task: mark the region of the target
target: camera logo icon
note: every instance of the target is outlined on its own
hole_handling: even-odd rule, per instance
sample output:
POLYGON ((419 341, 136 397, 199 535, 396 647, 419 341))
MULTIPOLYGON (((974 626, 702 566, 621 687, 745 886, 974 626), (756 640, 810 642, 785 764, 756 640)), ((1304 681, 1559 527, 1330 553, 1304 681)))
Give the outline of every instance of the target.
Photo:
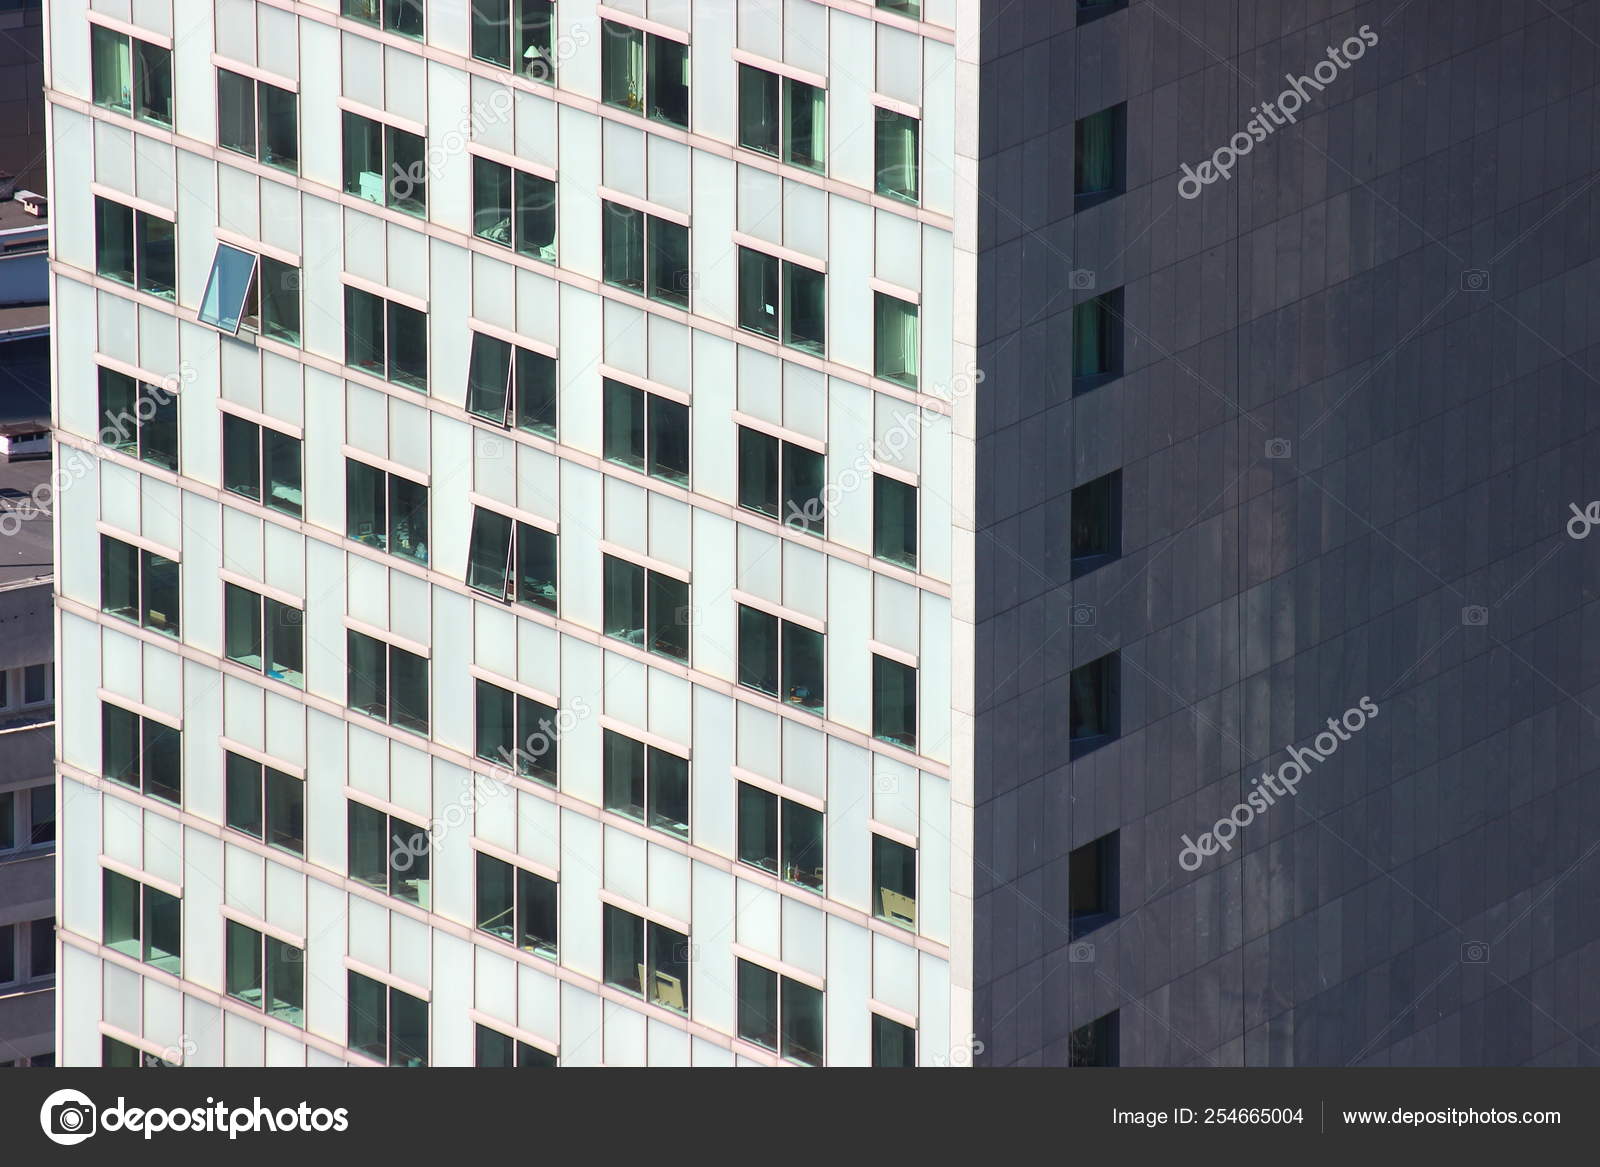
POLYGON ((50 1094, 41 1105, 40 1121, 43 1132, 55 1144, 67 1146, 76 1145, 95 1135, 97 1128, 97 1107, 86 1095, 74 1089, 62 1089, 50 1094))
POLYGON ((1475 627, 1487 626, 1489 622, 1489 611, 1487 607, 1476 605, 1470 605, 1462 608, 1462 622, 1464 626, 1475 627))
POLYGON ((1292 456, 1292 443, 1287 439, 1275 438, 1268 440, 1265 444, 1265 456, 1269 459, 1286 459, 1292 456))
POLYGON ((1461 272, 1460 285, 1462 292, 1483 292, 1488 290, 1490 286, 1490 272, 1480 269, 1468 269, 1461 272))
POLYGON ((1083 603, 1073 605, 1070 611, 1070 619, 1072 626, 1083 627, 1093 626, 1096 622, 1096 609, 1094 605, 1083 603))

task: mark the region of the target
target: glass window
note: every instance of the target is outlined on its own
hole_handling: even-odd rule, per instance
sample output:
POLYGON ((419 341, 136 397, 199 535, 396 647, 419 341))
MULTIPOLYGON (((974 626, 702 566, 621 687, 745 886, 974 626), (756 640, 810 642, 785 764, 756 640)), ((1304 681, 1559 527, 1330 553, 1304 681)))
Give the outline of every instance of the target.
POLYGON ((1122 192, 1124 180, 1125 135, 1124 128, 1125 105, 1118 105, 1078 120, 1075 124, 1075 209, 1080 211, 1122 192))
POLYGON ((141 923, 141 885, 136 881, 109 869, 102 869, 102 943, 112 950, 142 960, 141 923))
POLYGON ((602 21, 602 99, 605 103, 623 108, 642 115, 644 111, 644 48, 645 34, 640 30, 608 21, 602 21))
POLYGON ((919 353, 918 306, 880 292, 876 294, 875 337, 875 373, 878 377, 909 388, 916 388, 918 383, 919 353))
POLYGON ((554 1068, 557 1064, 557 1058, 546 1051, 509 1037, 482 1025, 475 1025, 476 1067, 481 1068, 554 1068))
POLYGON ((262 667, 261 597, 231 583, 225 585, 225 650, 227 658, 259 672, 262 667))
POLYGON ((219 243, 198 313, 199 320, 230 334, 236 334, 245 311, 246 300, 254 281, 257 264, 257 255, 224 243, 219 243))
POLYGON ((18 980, 16 928, 13 924, 0 925, 0 985, 10 984, 18 980))
POLYGON ((124 113, 132 113, 132 75, 130 37, 102 26, 91 24, 91 54, 92 96, 95 104, 124 113))
POLYGON ((1078 757, 1115 738, 1118 731, 1117 654, 1113 652, 1073 669, 1069 675, 1069 730, 1072 757, 1078 757))
POLYGON ((349 707, 404 729, 426 736, 429 731, 428 663, 427 659, 353 630, 347 630, 348 673, 347 682, 347 703, 349 707))
POLYGON ((917 743, 916 727, 917 673, 915 668, 876 654, 873 659, 873 735, 878 739, 908 750, 915 750, 917 743))
POLYGON ((826 281, 823 272, 742 247, 739 251, 739 323, 741 328, 781 340, 785 344, 819 355, 825 353, 826 281))
POLYGON ((603 970, 606 983, 637 995, 643 995, 647 975, 645 945, 645 921, 611 904, 603 904, 603 970))
POLYGON ((740 1038, 775 1052, 778 1048, 778 974, 746 960, 738 959, 737 1031, 740 1038))
POLYGON ((607 201, 602 203, 602 272, 605 282, 642 295, 645 291, 645 223, 647 216, 642 212, 620 204, 607 201))
POLYGON ((824 713, 825 637, 822 633, 743 605, 738 606, 738 683, 779 698, 787 703, 820 715, 824 713))
POLYGON ((107 613, 137 623, 139 619, 139 554, 138 549, 106 535, 101 535, 101 609, 107 613))
POLYGON ((225 993, 258 1008, 263 1006, 263 967, 262 934, 232 919, 227 919, 225 931, 225 993))
POLYGON ((352 286, 345 286, 345 363, 379 377, 387 376, 384 301, 379 297, 352 286))
POLYGON ((479 852, 477 859, 478 881, 478 927, 524 950, 553 960, 557 958, 557 886, 555 882, 479 852))
POLYGON ((509 598, 511 590, 511 568, 513 520, 482 508, 475 508, 469 543, 466 582, 469 587, 501 599, 509 598))
POLYGON ((267 844, 298 855, 304 855, 304 781, 267 765, 265 770, 267 844))
POLYGON ((301 441, 231 414, 223 414, 223 475, 225 489, 297 518, 303 514, 301 441))
POLYGON ((252 78, 218 67, 217 74, 218 118, 218 144, 224 148, 241 153, 253 158, 257 151, 256 84, 252 78))
POLYGON ((175 225, 170 221, 141 212, 135 213, 136 265, 136 286, 139 291, 168 300, 175 300, 176 266, 175 225))
POLYGON ((875 833, 873 837, 874 915, 912 930, 916 929, 916 853, 914 849, 875 833))
POLYGON ((738 844, 740 861, 781 877, 786 881, 819 893, 824 888, 824 816, 820 811, 742 782, 738 787, 738 844))
POLYGON ((1072 1031, 1069 1038, 1068 1066, 1073 1067, 1114 1067, 1120 1064, 1119 1035, 1119 1011, 1114 1011, 1072 1031))
POLYGON ((167 127, 173 123, 173 102, 171 50, 134 38, 132 43, 136 98, 134 113, 136 118, 167 127))
POLYGON ((558 712, 550 706, 479 679, 475 683, 476 703, 475 743, 477 756, 552 786, 557 784, 558 762, 558 712))
POLYGON ((1121 508, 1120 471, 1115 471, 1074 488, 1071 498, 1071 550, 1073 578, 1077 578, 1119 557, 1120 549, 1121 508))
POLYGON ((343 183, 345 192, 382 205, 386 200, 383 148, 383 128, 381 124, 349 111, 343 111, 343 183))
POLYGON ((919 137, 920 124, 917 119, 879 106, 875 111, 875 164, 877 193, 914 204, 920 202, 919 137))
POLYGON ((29 835, 28 846, 39 846, 53 843, 56 838, 56 808, 53 787, 37 786, 32 788, 28 800, 30 808, 29 817, 29 835))
POLYGON ((32 978, 52 977, 56 971, 55 949, 56 939, 54 917, 49 917, 32 920, 29 925, 30 933, 30 956, 29 973, 32 978))
POLYGON ((876 1068, 914 1068, 916 1064, 916 1030, 877 1014, 872 1014, 872 1066, 876 1068))
POLYGON ((95 200, 96 270, 100 276, 128 285, 134 285, 136 272, 134 230, 135 212, 130 208, 97 196, 95 200))
POLYGON ((407 131, 375 121, 349 111, 343 111, 343 184, 345 193, 421 217, 427 214, 426 190, 427 174, 425 138, 407 131))
POLYGON ((603 777, 605 808, 642 823, 645 815, 646 751, 644 744, 607 729, 604 733, 603 777))
POLYGON ((655 216, 647 216, 649 297, 687 310, 690 303, 690 292, 694 279, 690 270, 689 227, 655 216))
POLYGON ((738 1036, 780 1054, 786 1058, 804 1065, 819 1066, 823 1064, 823 995, 821 991, 740 958, 738 962, 738 1036))
POLYGON ((1072 328, 1074 393, 1084 392, 1122 375, 1122 294, 1119 288, 1078 304, 1073 309, 1072 328))
POLYGON ((687 129, 689 123, 689 49, 687 44, 654 34, 647 34, 647 55, 648 117, 687 129))
POLYGON ((826 93, 823 89, 741 63, 739 70, 739 145, 820 173, 825 167, 826 93))
POLYGON ((356 972, 348 971, 348 1041, 351 1049, 394 1067, 425 1067, 428 1063, 428 1003, 356 972))
POLYGON ((738 857, 740 861, 775 875, 779 874, 779 796, 755 786, 741 782, 738 786, 737 821, 738 857))
POLYGON ((181 900, 151 887, 143 887, 144 960, 157 968, 177 976, 181 974, 181 900))
POLYGON ((426 393, 428 382, 428 325, 425 313, 391 301, 386 304, 386 323, 388 335, 387 360, 387 376, 390 381, 426 393))
POLYGON ((609 21, 602 21, 602 101, 683 128, 689 127, 689 71, 688 46, 680 42, 609 21))
POLYGON ((388 31, 415 39, 422 39, 424 30, 424 0, 342 0, 341 10, 343 15, 388 31))
POLYGON ((225 636, 226 654, 230 660, 262 672, 265 676, 304 689, 304 618, 301 610, 229 583, 225 585, 225 636))
POLYGON ((355 801, 348 801, 348 864, 350 877, 376 889, 425 908, 431 907, 430 853, 431 838, 426 828, 416 826, 355 801))
POLYGON ((264 808, 262 770, 261 764, 227 750, 225 757, 226 822, 228 827, 261 839, 264 834, 264 808))
POLYGON ((738 285, 739 327, 776 339, 779 334, 779 289, 780 261, 775 257, 741 246, 738 253, 738 285))
POLYGON ((389 646, 389 658, 391 725, 427 736, 429 729, 429 700, 428 661, 424 658, 394 646, 389 646))
POLYGON ((557 433, 557 405, 558 393, 556 360, 545 355, 518 347, 514 365, 515 421, 517 428, 554 439, 557 433))
POLYGON ((689 790, 689 765, 686 759, 636 741, 612 730, 606 730, 604 736, 603 775, 605 808, 680 838, 688 838, 689 790))
POLYGON ((150 385, 102 366, 98 370, 102 441, 115 449, 171 471, 178 470, 178 399, 167 386, 150 385))
POLYGON ((260 162, 293 173, 298 172, 298 98, 295 93, 263 82, 257 82, 257 108, 259 123, 258 141, 260 162))
POLYGON ((179 592, 179 574, 177 562, 151 552, 132 547, 109 536, 101 535, 102 565, 101 571, 102 611, 140 624, 149 629, 177 638, 179 634, 178 596, 179 592))
POLYGON ((604 380, 603 452, 606 459, 677 485, 688 487, 690 474, 689 406, 664 397, 647 393, 608 378, 604 380))
MULTIPOLYGON (((43 703, 49 699, 49 690, 51 677, 50 666, 43 664, 25 666, 23 672, 23 705, 30 705, 43 703)), ((0 695, 2 701, 4 695, 0 695)))
POLYGON ((689 626, 692 621, 688 583, 607 555, 604 562, 603 597, 605 634, 623 640, 656 654, 687 662, 689 654, 689 626))
POLYGON ((683 1014, 688 1013, 690 964, 693 954, 687 936, 650 921, 646 927, 649 959, 646 997, 650 1002, 683 1014))
POLYGON ((141 622, 147 628, 175 638, 179 637, 179 563, 150 551, 141 551, 140 560, 141 582, 141 622))
POLYGON ((920 18, 921 8, 921 0, 876 0, 876 7, 915 19, 920 18))
POLYGON ((175 804, 181 804, 182 774, 181 731, 102 701, 102 772, 106 778, 140 790, 147 795, 175 804))
POLYGON ((793 528, 823 535, 825 527, 825 457, 820 453, 746 427, 739 427, 739 506, 776 519, 793 528))
POLYGON ((474 415, 507 427, 515 424, 518 428, 553 438, 556 434, 557 371, 555 359, 482 333, 474 333, 469 365, 467 391, 467 410, 474 415))
POLYGON ((781 133, 780 97, 782 81, 778 75, 746 64, 740 64, 738 69, 739 145, 775 157, 779 156, 781 133))
POLYGON ((476 58, 514 70, 526 77, 549 82, 554 82, 554 63, 552 33, 554 10, 553 0, 475 0, 472 6, 472 53, 476 58))
POLYGON ((1119 832, 1114 831, 1070 851, 1068 860, 1069 938, 1074 940, 1116 919, 1119 914, 1119 832))
POLYGON ((881 474, 874 474, 874 553, 876 557, 912 570, 917 568, 917 536, 918 528, 917 487, 881 474))
POLYGON ((825 170, 826 130, 826 90, 786 77, 784 81, 784 161, 818 172, 825 170))
POLYGON ((370 546, 424 564, 428 563, 428 487, 347 458, 346 502, 347 506, 347 537, 370 546))
POLYGON ((428 487, 398 475, 388 474, 387 478, 388 500, 388 549, 392 554, 424 564, 428 563, 428 487))
POLYGON ((11 850, 17 846, 16 829, 16 794, 11 791, 0 792, 0 851, 11 850))
POLYGON ((304 854, 304 783, 298 778, 227 750, 225 754, 226 818, 228 826, 294 854, 304 854))

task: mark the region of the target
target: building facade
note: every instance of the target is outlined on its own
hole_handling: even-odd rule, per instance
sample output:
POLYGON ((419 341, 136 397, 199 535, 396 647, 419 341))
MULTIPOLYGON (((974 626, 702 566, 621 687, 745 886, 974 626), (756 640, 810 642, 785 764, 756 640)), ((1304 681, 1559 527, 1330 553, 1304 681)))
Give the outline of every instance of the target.
POLYGON ((63 1064, 507 1065, 952 1064, 970 1060, 971 604, 971 458, 973 237, 970 231, 976 124, 962 118, 955 0, 871 6, 854 0, 533 2, 51 0, 46 9, 59 544, 60 1057, 63 1064))

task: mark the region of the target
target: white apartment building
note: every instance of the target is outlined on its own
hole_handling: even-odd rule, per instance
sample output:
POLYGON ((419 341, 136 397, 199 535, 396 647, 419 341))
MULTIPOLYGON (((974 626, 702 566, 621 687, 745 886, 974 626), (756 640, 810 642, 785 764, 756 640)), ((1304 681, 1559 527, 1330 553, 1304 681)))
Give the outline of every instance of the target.
POLYGON ((972 933, 972 361, 976 4, 928 0, 48 0, 46 32, 57 477, 58 1062, 62 1065, 940 1065, 970 1061, 972 933))

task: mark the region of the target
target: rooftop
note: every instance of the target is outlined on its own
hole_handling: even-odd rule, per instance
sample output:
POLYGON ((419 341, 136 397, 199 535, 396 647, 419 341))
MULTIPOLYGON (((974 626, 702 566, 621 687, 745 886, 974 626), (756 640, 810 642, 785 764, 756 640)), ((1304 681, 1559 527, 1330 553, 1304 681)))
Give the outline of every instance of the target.
POLYGON ((0 460, 0 590, 53 576, 52 508, 42 512, 33 507, 34 492, 49 480, 54 463, 49 458, 11 463, 0 460))

